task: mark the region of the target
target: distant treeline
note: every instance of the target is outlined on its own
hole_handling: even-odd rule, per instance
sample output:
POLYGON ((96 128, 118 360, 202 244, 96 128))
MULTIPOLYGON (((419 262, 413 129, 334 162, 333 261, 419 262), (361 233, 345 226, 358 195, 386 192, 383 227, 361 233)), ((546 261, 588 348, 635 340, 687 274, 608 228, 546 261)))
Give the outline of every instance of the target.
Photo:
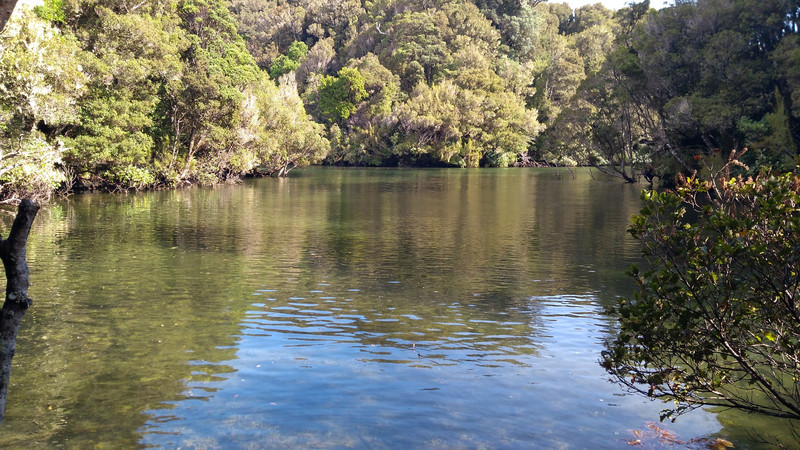
POLYGON ((711 166, 733 149, 748 147, 749 167, 794 168, 800 127, 800 0, 718 0, 676 1, 674 6, 655 11, 645 2, 614 12, 598 4, 574 10, 565 5, 533 0, 230 0, 47 0, 31 13, 13 18, 0 38, 0 197, 9 198, 85 189, 136 189, 222 182, 252 175, 284 175, 293 168, 318 163, 352 165, 430 165, 464 167, 523 165, 595 165, 633 182, 643 176, 669 181, 678 173, 711 166))

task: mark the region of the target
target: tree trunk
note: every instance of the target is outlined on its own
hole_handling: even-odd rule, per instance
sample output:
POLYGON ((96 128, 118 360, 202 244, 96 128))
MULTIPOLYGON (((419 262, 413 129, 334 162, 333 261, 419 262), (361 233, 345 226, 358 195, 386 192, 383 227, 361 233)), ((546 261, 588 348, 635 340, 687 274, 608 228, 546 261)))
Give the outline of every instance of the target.
POLYGON ((5 270, 7 281, 5 301, 0 312, 0 422, 3 417, 10 377, 12 359, 15 353, 16 339, 20 324, 25 313, 32 303, 27 294, 29 283, 29 271, 26 261, 26 243, 34 219, 39 209, 39 205, 25 198, 20 204, 8 238, 4 239, 0 238, 0 254, 5 270))
POLYGON ((2 31, 8 21, 14 10, 17 4, 18 0, 0 0, 0 31, 2 31))

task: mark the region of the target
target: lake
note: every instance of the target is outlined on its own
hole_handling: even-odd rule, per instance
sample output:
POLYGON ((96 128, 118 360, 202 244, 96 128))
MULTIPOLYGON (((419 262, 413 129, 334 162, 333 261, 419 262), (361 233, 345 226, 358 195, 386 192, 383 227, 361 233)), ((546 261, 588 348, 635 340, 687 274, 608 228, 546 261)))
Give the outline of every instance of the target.
MULTIPOLYGON (((42 209, 33 229, 28 252, 34 303, 21 327, 0 447, 92 448, 621 448, 641 430, 646 445, 661 446, 647 423, 657 421, 663 404, 628 394, 612 383, 598 364, 603 341, 614 334, 615 321, 603 311, 635 287, 624 271, 640 258, 637 243, 625 232, 631 215, 638 211, 640 185, 628 185, 584 169, 576 174, 552 169, 315 169, 293 172, 288 179, 247 180, 236 186, 132 194, 75 196, 42 209)), ((750 418, 697 410, 675 423, 657 424, 684 441, 707 436, 747 439, 740 429, 750 418)))

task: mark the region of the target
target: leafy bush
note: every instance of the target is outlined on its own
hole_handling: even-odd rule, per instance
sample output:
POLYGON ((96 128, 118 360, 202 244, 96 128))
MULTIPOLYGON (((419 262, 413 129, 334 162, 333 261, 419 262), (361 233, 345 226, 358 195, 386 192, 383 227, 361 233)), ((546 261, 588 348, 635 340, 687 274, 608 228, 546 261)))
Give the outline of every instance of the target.
POLYGON ((682 180, 675 192, 642 192, 644 207, 634 219, 629 232, 640 241, 650 269, 644 272, 634 267, 632 273, 640 288, 633 298, 622 300, 615 311, 619 314, 620 329, 618 337, 607 345, 602 364, 621 383, 650 397, 673 401, 673 407, 664 411, 662 418, 671 418, 699 406, 716 405, 777 417, 800 419, 800 282, 800 180, 797 173, 777 174, 763 173, 754 178, 730 177, 729 168, 738 161, 732 159, 708 182, 695 177, 682 180))
POLYGON ((106 173, 107 177, 113 182, 120 185, 124 188, 141 189, 149 187, 155 184, 156 180, 154 175, 147 169, 129 165, 125 166, 119 166, 106 173))
POLYGON ((6 199, 31 198, 39 200, 49 199, 53 191, 57 189, 66 179, 64 173, 56 168, 61 161, 61 152, 59 148, 48 143, 37 133, 21 135, 16 141, 4 140, 0 141, 0 150, 8 150, 0 154, 0 197, 6 199))

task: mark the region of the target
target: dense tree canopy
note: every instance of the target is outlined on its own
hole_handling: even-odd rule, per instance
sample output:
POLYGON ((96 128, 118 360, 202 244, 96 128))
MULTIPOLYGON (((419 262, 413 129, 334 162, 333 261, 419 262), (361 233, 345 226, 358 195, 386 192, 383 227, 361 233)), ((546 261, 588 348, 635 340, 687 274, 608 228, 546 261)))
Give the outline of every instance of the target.
POLYGON ((436 165, 471 167, 522 164, 593 165, 631 182, 643 177, 671 182, 676 174, 696 170, 702 157, 749 146, 749 166, 794 167, 800 123, 800 42, 797 31, 800 6, 796 0, 683 1, 656 11, 645 1, 615 12, 596 4, 574 10, 555 1, 377 0, 372 2, 291 0, 191 0, 127 2, 100 0, 46 0, 40 8, 14 19, 1 39, 2 105, 0 188, 3 197, 85 188, 127 189, 225 181, 259 173, 285 174, 283 160, 359 165, 436 165), (281 143, 315 134, 309 158, 303 144, 253 149, 255 130, 268 130, 281 143), (281 89, 264 88, 266 78, 281 89), (270 120, 280 115, 298 120, 270 120))
MULTIPOLYGON (((615 19, 620 27, 613 42, 614 49, 608 53, 599 70, 587 79, 572 100, 575 106, 567 108, 568 120, 561 121, 542 136, 543 151, 553 151, 553 144, 571 141, 591 143, 587 154, 596 153, 597 163, 614 167, 621 176, 657 175, 670 182, 677 173, 698 169, 700 157, 749 146, 752 151, 746 156, 751 167, 792 168, 797 155, 798 117, 791 112, 797 97, 794 79, 792 48, 796 41, 798 6, 797 1, 781 0, 760 2, 740 0, 727 2, 699 0, 695 2, 683 1, 672 7, 648 12, 636 5, 616 13, 615 19), (589 127, 575 126, 575 110, 582 110, 589 127), (608 107, 609 100, 615 102, 612 115, 596 113, 608 107), (625 138, 621 143, 608 147, 608 137, 625 138), (598 86, 613 95, 595 96, 598 86)), ((582 155, 565 144, 559 157, 582 155)))

